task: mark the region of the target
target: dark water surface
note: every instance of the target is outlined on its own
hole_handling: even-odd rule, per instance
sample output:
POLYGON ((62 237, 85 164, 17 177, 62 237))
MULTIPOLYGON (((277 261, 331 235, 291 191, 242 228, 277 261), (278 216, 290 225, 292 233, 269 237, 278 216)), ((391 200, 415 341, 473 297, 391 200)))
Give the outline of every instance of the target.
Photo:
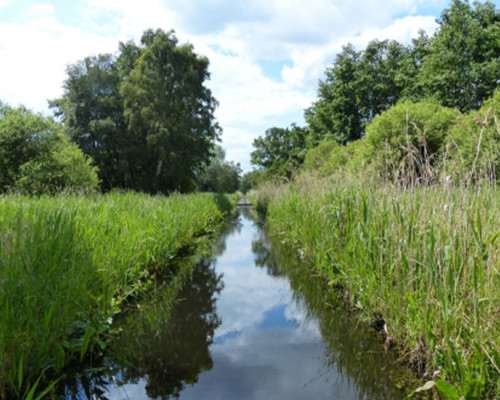
POLYGON ((271 245, 261 230, 248 216, 249 209, 241 209, 237 221, 233 222, 221 236, 213 256, 197 266, 192 277, 184 286, 173 308, 163 302, 161 291, 173 290, 166 287, 122 321, 123 337, 113 350, 114 356, 107 358, 100 366, 80 374, 65 389, 65 398, 120 399, 179 398, 188 399, 402 399, 406 394, 395 387, 404 372, 395 362, 394 355, 385 353, 379 339, 370 331, 359 327, 355 317, 345 311, 340 300, 323 286, 318 278, 311 277, 310 270, 278 244, 271 245))

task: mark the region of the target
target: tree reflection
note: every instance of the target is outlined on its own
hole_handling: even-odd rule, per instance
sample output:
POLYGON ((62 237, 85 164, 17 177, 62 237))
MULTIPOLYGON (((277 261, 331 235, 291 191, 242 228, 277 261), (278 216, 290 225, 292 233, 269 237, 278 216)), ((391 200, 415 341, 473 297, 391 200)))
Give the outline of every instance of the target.
POLYGON ((216 296, 222 288, 221 277, 216 274, 214 267, 210 261, 204 261, 197 266, 190 280, 182 288, 173 307, 169 311, 164 303, 154 304, 147 309, 139 312, 139 316, 131 316, 122 327, 124 333, 115 349, 120 356, 121 364, 129 366, 122 370, 122 378, 124 382, 134 381, 142 377, 147 377, 146 392, 149 397, 166 399, 172 397, 178 397, 185 385, 197 382, 200 373, 211 369, 213 364, 208 348, 212 344, 215 329, 221 324, 215 308, 216 296), (157 318, 160 314, 164 318, 157 318))
POLYGON ((236 215, 228 220, 226 222, 220 231, 219 235, 215 241, 213 249, 213 256, 217 256, 225 252, 226 248, 227 237, 232 234, 240 232, 242 227, 241 217, 240 215, 245 212, 245 209, 238 209, 236 215))
POLYGON ((208 348, 213 342, 214 332, 221 322, 216 312, 216 297, 223 287, 220 275, 216 274, 212 260, 206 259, 198 264, 187 281, 176 283, 183 286, 172 301, 172 291, 176 292, 175 283, 170 282, 158 288, 139 304, 135 304, 133 310, 128 312, 116 325, 122 332, 117 340, 111 347, 109 354, 99 362, 99 368, 88 368, 75 374, 64 383, 64 398, 69 399, 90 399, 107 400, 107 386, 113 381, 120 386, 129 383, 137 383, 141 379, 146 380, 146 392, 149 397, 165 399, 178 397, 185 385, 196 383, 201 372, 212 369, 213 363, 208 348))
POLYGON ((281 265, 278 261, 279 259, 278 255, 279 251, 271 246, 271 242, 267 240, 265 235, 263 231, 259 231, 259 235, 257 239, 252 241, 252 251, 254 254, 255 260, 254 258, 255 265, 259 267, 266 268, 268 274, 272 276, 280 276, 284 275, 283 268, 282 270, 281 265))

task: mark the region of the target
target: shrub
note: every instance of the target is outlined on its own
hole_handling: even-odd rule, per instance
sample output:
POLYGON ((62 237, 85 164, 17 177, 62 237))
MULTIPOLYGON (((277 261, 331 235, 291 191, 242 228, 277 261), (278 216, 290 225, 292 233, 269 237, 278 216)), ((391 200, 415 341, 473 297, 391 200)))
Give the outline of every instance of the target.
POLYGON ((417 103, 405 101, 397 104, 378 116, 368 125, 365 139, 370 150, 379 155, 377 160, 378 168, 386 177, 392 180, 409 179, 415 180, 432 179, 435 175, 435 168, 445 145, 448 131, 456 121, 459 114, 457 110, 444 107, 429 101, 417 103))
POLYGON ((63 189, 92 189, 97 187, 97 169, 91 165, 91 160, 87 158, 75 144, 70 143, 62 133, 61 125, 57 123, 52 119, 32 112, 23 107, 13 108, 0 104, 0 191, 17 190, 26 193, 51 193, 63 189))
POLYGON ((455 126, 451 129, 447 145, 450 159, 447 165, 447 171, 450 175, 464 178, 468 181, 483 178, 490 180, 496 180, 500 173, 500 90, 497 90, 491 98, 485 102, 483 106, 476 112, 460 116, 455 126))
POLYGON ((317 170, 324 166, 324 165, 328 160, 333 152, 341 146, 336 141, 332 140, 326 140, 319 143, 319 145, 308 150, 305 157, 304 165, 304 169, 309 171, 312 170, 317 170))
POLYGON ((43 158, 32 159, 21 166, 19 176, 15 183, 14 187, 23 193, 54 193, 66 189, 72 189, 88 191, 96 189, 98 185, 97 167, 91 165, 91 160, 83 154, 76 144, 69 142, 66 137, 61 135, 57 135, 57 141, 43 158))

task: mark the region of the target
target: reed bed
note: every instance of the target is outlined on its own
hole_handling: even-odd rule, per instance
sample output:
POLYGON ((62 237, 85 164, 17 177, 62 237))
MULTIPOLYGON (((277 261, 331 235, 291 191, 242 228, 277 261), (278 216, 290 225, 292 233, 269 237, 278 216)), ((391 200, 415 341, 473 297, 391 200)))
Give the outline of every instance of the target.
POLYGON ((176 278, 175 259, 193 248, 201 237, 218 229, 223 217, 220 198, 212 195, 195 195, 162 197, 128 193, 112 193, 107 195, 42 197, 0 196, 0 398, 34 398, 51 389, 47 377, 54 378, 69 363, 103 350, 107 339, 113 335, 111 323, 114 315, 120 311, 120 304, 129 297, 138 294, 154 283, 155 273, 176 278))
POLYGON ((500 192, 497 187, 484 184, 469 188, 457 187, 416 187, 404 189, 387 184, 372 184, 356 180, 330 178, 324 179, 304 174, 292 184, 275 189, 270 199, 268 221, 271 232, 296 249, 302 257, 310 259, 318 269, 328 277, 330 284, 340 286, 351 307, 361 310, 366 318, 376 322, 386 338, 386 344, 400 351, 401 359, 412 364, 428 382, 425 388, 444 398, 485 399, 500 398, 500 192))

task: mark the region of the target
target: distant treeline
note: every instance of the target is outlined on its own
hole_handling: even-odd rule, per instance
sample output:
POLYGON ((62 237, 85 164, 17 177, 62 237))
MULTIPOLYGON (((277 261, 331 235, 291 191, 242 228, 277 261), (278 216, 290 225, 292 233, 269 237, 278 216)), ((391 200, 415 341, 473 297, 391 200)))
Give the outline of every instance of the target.
POLYGON ((143 35, 139 44, 132 42, 120 43, 117 55, 104 54, 88 57, 68 67, 63 96, 49 102, 57 120, 34 113, 23 107, 14 108, 0 102, 0 192, 13 191, 32 193, 54 192, 63 189, 99 189, 106 191, 114 188, 129 189, 151 193, 187 192, 197 189, 234 191, 238 188, 240 170, 239 166, 225 161, 223 151, 215 145, 222 131, 213 117, 218 103, 204 83, 209 78, 208 59, 195 54, 191 45, 179 45, 173 32, 147 30, 143 35))
POLYGON ((407 46, 395 41, 372 41, 361 52, 349 44, 337 56, 319 83, 318 98, 305 112, 306 127, 273 128, 266 131, 265 135, 255 140, 251 160, 258 169, 243 177, 244 184, 249 187, 267 179, 290 179, 300 168, 318 169, 329 173, 340 168, 350 168, 359 172, 371 165, 378 174, 397 181, 412 172, 411 180, 434 180, 439 172, 468 174, 468 179, 482 175, 495 179, 500 169, 500 154, 495 146, 488 147, 488 151, 482 151, 486 144, 499 144, 498 123, 500 108, 500 94, 495 92, 500 83, 500 12, 489 0, 483 3, 454 0, 438 19, 439 29, 429 38, 424 31, 407 46))

